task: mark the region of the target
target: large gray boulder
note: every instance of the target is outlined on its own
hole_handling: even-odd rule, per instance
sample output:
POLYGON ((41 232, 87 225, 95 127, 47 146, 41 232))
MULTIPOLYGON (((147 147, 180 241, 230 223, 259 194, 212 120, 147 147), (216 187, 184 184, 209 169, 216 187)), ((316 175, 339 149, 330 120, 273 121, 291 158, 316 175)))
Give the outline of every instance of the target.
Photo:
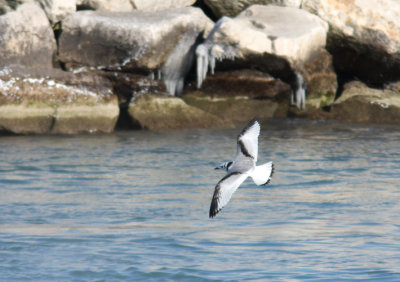
MULTIPOLYGON (((292 85, 293 90, 296 94, 298 108, 304 108, 304 99, 305 93, 304 89, 305 81, 304 65, 319 58, 326 59, 331 62, 329 56, 322 56, 326 42, 326 37, 329 25, 318 17, 303 10, 288 7, 253 5, 234 18, 224 17, 218 21, 203 44, 199 45, 196 50, 197 60, 197 67, 198 87, 201 87, 202 83, 206 76, 209 67, 212 74, 216 65, 216 60, 222 61, 223 68, 240 68, 244 66, 261 70, 281 79, 292 85)), ((313 76, 309 72, 312 68, 308 68, 307 77, 313 76)))
POLYGON ((335 101, 331 108, 331 114, 334 119, 350 122, 379 123, 396 124, 400 123, 400 89, 377 89, 369 88, 364 84, 360 82, 352 82, 344 85, 344 90, 340 98, 335 101))
POLYGON ((364 81, 370 84, 381 84, 388 81, 395 81, 400 79, 400 23, 399 19, 400 9, 400 2, 397 0, 389 0, 381 1, 377 0, 363 1, 319 0, 304 0, 301 7, 317 15, 327 22, 331 26, 328 38, 328 50, 333 54, 335 67, 338 71, 346 75, 355 77, 364 81))
POLYGON ((193 47, 198 37, 206 30, 212 29, 212 21, 206 17, 199 8, 186 7, 188 8, 172 9, 161 12, 136 12, 124 13, 89 11, 80 11, 66 18, 62 24, 63 30, 59 40, 59 59, 68 66, 75 65, 82 65, 111 70, 123 70, 144 73, 159 72, 169 88, 169 94, 179 94, 183 85, 183 80, 191 65, 194 54, 193 47), (171 84, 170 80, 175 80, 171 84))
MULTIPOLYGON (((318 50, 325 47, 328 28, 328 24, 316 16, 305 11, 299 9, 287 7, 273 6, 253 5, 241 13, 233 19, 225 17, 219 26, 217 33, 225 35, 223 38, 220 34, 215 36, 215 43, 222 39, 227 44, 236 45, 238 57, 243 57, 248 55, 269 53, 286 58, 293 62, 298 61, 302 62, 306 61, 318 50)), ((224 56, 224 54, 218 54, 218 49, 214 47, 217 56, 224 56)))
POLYGON ((53 56, 57 48, 55 38, 49 22, 43 10, 35 3, 27 3, 19 6, 16 10, 0 16, 0 68, 13 65, 21 65, 34 67, 51 68, 53 56))
POLYGON ((119 108, 117 96, 112 95, 111 88, 99 81, 93 81, 91 76, 87 78, 71 76, 60 78, 20 76, 2 71, 0 78, 0 130, 20 134, 38 134, 49 133, 68 134, 100 132, 108 133, 113 131, 119 115, 119 108))
POLYGON ((55 121, 50 133, 66 134, 93 133, 101 132, 104 133, 109 133, 113 132, 117 122, 119 114, 118 100, 117 100, 116 96, 110 96, 107 101, 92 103, 94 104, 82 104, 78 103, 72 104, 60 105, 54 114, 55 121))
POLYGON ((0 132, 2 131, 9 132, 17 134, 40 134, 49 133, 52 126, 53 120, 54 109, 50 106, 39 106, 41 107, 19 104, 5 104, 0 106, 0 132))
POLYGON ((228 121, 224 121, 219 117, 187 104, 180 98, 161 95, 155 95, 145 94, 136 97, 129 106, 129 113, 134 123, 145 129, 154 130, 183 129, 181 128, 215 128, 232 127, 233 125, 228 121))
POLYGON ((234 17, 252 5, 259 4, 264 5, 268 5, 270 4, 298 8, 300 7, 302 0, 247 0, 235 1, 213 0, 204 0, 205 4, 211 9, 215 16, 219 18, 223 16, 234 17))

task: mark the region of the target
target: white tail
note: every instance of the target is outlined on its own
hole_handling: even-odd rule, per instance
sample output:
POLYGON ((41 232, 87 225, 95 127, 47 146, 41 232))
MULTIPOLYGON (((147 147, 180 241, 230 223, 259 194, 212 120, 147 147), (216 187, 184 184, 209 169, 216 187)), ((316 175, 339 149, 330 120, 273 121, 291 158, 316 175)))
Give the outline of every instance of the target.
POLYGON ((269 183, 272 176, 274 170, 274 166, 272 162, 269 162, 259 166, 256 166, 250 175, 256 185, 265 185, 269 183))

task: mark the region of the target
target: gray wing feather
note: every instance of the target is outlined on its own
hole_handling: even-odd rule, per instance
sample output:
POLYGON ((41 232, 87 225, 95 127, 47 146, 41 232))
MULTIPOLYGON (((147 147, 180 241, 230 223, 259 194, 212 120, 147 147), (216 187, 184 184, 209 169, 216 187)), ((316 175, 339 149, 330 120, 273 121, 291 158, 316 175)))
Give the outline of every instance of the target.
POLYGON ((210 218, 215 216, 229 201, 232 195, 248 176, 249 175, 238 172, 233 172, 228 174, 223 178, 219 181, 215 188, 214 194, 211 203, 209 214, 210 218))

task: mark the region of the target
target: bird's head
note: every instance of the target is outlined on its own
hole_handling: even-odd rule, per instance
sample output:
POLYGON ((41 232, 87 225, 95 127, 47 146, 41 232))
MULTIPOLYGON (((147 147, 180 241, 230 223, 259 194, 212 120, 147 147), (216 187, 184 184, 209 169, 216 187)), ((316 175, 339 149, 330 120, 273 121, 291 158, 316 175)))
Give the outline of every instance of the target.
POLYGON ((228 171, 231 166, 233 162, 231 161, 229 162, 225 162, 221 164, 214 168, 216 169, 220 169, 228 171))

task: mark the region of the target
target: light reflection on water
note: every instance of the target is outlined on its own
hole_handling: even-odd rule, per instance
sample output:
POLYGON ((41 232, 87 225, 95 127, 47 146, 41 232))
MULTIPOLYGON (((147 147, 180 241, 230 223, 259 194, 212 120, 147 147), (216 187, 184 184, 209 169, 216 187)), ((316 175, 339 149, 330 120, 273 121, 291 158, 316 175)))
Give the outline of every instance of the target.
POLYGON ((208 210, 214 186, 223 175, 213 169, 215 165, 233 158, 236 149, 235 140, 238 130, 217 132, 205 131, 189 131, 165 133, 137 132, 119 132, 109 135, 57 136, 9 136, 0 138, 0 280, 38 280, 43 281, 68 280, 130 280, 134 279, 171 280, 211 279, 302 280, 372 279, 400 280, 400 222, 399 217, 400 127, 348 126, 337 123, 292 120, 288 121, 274 120, 263 125, 259 148, 259 162, 275 161, 276 172, 270 186, 259 188, 249 180, 236 192, 227 207, 213 220, 208 219, 208 210))

